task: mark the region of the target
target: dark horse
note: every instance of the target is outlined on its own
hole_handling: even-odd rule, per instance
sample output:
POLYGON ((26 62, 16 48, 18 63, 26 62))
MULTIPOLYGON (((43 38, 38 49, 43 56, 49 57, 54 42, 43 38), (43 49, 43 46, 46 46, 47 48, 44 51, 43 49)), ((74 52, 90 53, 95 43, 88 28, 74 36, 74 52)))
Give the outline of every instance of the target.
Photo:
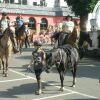
POLYGON ((57 69, 59 73, 61 82, 61 86, 60 91, 63 91, 64 84, 63 86, 64 76, 65 72, 69 69, 71 70, 73 77, 73 82, 72 86, 75 87, 75 81, 77 66, 79 57, 77 49, 72 47, 69 45, 65 45, 56 49, 51 50, 49 54, 47 54, 46 61, 48 70, 49 69, 53 66, 51 65, 56 65, 57 69), (69 50, 70 47, 70 52, 69 50), (71 51, 71 55, 70 53, 71 51), (69 57, 70 55, 70 59, 69 57))
POLYGON ((90 47, 92 47, 92 41, 89 34, 86 32, 84 32, 80 31, 80 37, 79 41, 79 45, 81 48, 84 42, 85 41, 89 43, 90 47))
POLYGON ((18 49, 19 47, 20 55, 22 52, 22 48, 23 44, 25 41, 27 37, 25 30, 25 24, 24 24, 17 30, 16 30, 15 34, 16 32, 16 38, 18 49))
POLYGON ((92 47, 92 41, 90 37, 89 33, 80 31, 80 36, 78 45, 79 47, 79 53, 82 55, 80 55, 82 59, 83 57, 84 56, 86 51, 88 48, 88 46, 92 47))

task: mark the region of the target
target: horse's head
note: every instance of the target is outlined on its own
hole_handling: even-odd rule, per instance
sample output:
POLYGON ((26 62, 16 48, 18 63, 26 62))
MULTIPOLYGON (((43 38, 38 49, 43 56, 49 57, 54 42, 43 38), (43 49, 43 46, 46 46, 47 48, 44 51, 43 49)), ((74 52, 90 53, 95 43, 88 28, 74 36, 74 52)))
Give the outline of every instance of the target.
POLYGON ((11 29, 9 28, 8 28, 4 31, 3 36, 5 39, 6 41, 9 37, 10 38, 11 29))
POLYGON ((53 49, 49 51, 50 52, 46 54, 46 61, 47 69, 53 68, 52 67, 52 66, 58 63, 59 62, 60 62, 61 57, 60 59, 59 49, 53 49))

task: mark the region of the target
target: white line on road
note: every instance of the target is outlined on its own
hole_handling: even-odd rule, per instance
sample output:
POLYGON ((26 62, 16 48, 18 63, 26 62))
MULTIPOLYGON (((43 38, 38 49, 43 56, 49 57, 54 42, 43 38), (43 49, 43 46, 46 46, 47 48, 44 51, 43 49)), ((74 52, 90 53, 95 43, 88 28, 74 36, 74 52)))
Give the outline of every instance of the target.
MULTIPOLYGON (((93 96, 82 93, 68 89, 65 88, 63 89, 69 92, 74 93, 87 97, 95 99, 98 99, 98 97, 93 96)), ((28 78, 35 80, 37 79, 35 78, 30 76, 26 76, 26 75, 20 72, 18 72, 14 70, 11 69, 9 70, 15 73, 20 75, 25 76, 28 78)), ((41 81, 48 84, 57 88, 60 88, 60 86, 55 86, 55 84, 51 84, 45 81, 41 81)))
POLYGON ((75 93, 73 92, 71 93, 67 93, 55 95, 47 97, 40 98, 34 99, 31 100, 43 100, 48 99, 55 98, 68 95, 73 94, 75 93))
POLYGON ((16 79, 8 80, 0 81, 0 83, 12 82, 17 81, 26 80, 31 78, 18 78, 20 79, 16 79))

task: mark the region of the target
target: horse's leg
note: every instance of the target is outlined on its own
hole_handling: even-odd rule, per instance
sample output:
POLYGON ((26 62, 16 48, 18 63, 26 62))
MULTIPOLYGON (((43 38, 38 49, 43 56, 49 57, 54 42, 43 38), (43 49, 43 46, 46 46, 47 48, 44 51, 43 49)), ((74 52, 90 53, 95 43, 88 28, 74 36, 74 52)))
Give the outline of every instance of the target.
POLYGON ((75 87, 76 79, 76 73, 77 67, 76 69, 76 64, 75 64, 73 69, 71 70, 73 77, 73 82, 72 87, 75 87))
POLYGON ((5 73, 5 71, 4 60, 2 60, 3 72, 4 75, 5 73))
POLYGON ((25 39, 25 46, 27 49, 28 45, 30 48, 30 43, 29 42, 28 35, 25 39))
POLYGON ((18 39, 16 39, 17 47, 19 50, 19 46, 18 39))
POLYGON ((6 56, 6 62, 5 73, 4 72, 5 77, 7 77, 8 73, 7 74, 8 70, 8 56, 6 56))
POLYGON ((62 68, 60 68, 61 67, 63 66, 58 66, 60 67, 58 68, 57 66, 58 73, 59 72, 61 84, 61 89, 60 87, 59 91, 63 91, 63 87, 64 87, 63 83, 64 79, 64 70, 63 72, 62 68))
POLYGON ((0 60, 0 71, 1 69, 1 64, 2 62, 0 58, 0 60))
POLYGON ((61 91, 65 90, 63 89, 64 85, 63 86, 64 78, 64 72, 62 71, 58 74, 60 74, 61 86, 60 91, 61 91))
POLYGON ((25 48, 27 48, 27 38, 25 38, 25 48))
POLYGON ((19 40, 17 38, 17 48, 19 51, 19 40))
POLYGON ((28 36, 27 38, 27 43, 30 48, 30 44, 28 36))
POLYGON ((20 39, 19 44, 19 49, 21 55, 22 52, 22 41, 20 39))
POLYGON ((39 70, 35 73, 37 73, 36 76, 37 81, 38 89, 36 92, 36 95, 40 95, 42 92, 42 91, 41 79, 40 74, 41 76, 41 72, 39 70))

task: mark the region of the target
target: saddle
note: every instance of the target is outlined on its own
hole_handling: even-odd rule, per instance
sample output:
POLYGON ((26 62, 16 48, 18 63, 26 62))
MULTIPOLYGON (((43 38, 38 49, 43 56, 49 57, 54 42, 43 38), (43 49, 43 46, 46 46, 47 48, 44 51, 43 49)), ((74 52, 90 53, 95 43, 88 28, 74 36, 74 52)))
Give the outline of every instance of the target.
POLYGON ((71 61, 72 57, 71 59, 72 52, 71 54, 72 46, 70 45, 64 45, 60 47, 62 49, 66 52, 68 61, 67 65, 70 70, 72 67, 72 59, 71 61))

